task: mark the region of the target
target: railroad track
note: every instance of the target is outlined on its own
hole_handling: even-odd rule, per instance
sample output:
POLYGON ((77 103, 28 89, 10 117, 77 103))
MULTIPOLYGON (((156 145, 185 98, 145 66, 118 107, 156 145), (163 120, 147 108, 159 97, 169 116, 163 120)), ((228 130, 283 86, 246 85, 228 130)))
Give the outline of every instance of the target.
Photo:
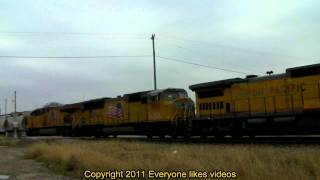
POLYGON ((250 137, 237 138, 237 139, 229 137, 222 138, 218 138, 210 137, 204 139, 199 137, 183 138, 182 137, 178 138, 173 138, 169 137, 159 138, 158 137, 152 138, 147 138, 144 136, 118 136, 117 138, 111 137, 98 138, 90 137, 73 137, 51 136, 37 136, 33 137, 23 137, 22 140, 26 142, 41 141, 49 141, 53 140, 57 141, 62 140, 86 140, 93 141, 100 140, 98 141, 105 140, 110 140, 117 139, 123 141, 136 141, 164 143, 191 143, 195 144, 197 143, 202 144, 200 143, 213 144, 280 144, 278 145, 285 144, 320 144, 320 136, 260 136, 252 138, 250 137))
POLYGON ((320 137, 306 137, 300 136, 302 137, 259 137, 251 138, 247 137, 243 138, 239 138, 237 139, 229 137, 217 139, 218 138, 208 138, 204 139, 198 138, 185 138, 165 139, 158 138, 152 139, 144 139, 144 141, 156 142, 171 143, 197 143, 218 144, 280 144, 278 145, 285 144, 319 144, 320 146, 320 137))

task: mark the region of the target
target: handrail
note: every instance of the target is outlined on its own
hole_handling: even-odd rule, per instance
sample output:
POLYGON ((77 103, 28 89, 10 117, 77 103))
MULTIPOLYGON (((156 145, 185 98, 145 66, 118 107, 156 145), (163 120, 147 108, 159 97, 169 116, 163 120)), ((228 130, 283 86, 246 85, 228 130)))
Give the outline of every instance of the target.
POLYGON ((318 97, 320 100, 320 80, 318 83, 318 97))

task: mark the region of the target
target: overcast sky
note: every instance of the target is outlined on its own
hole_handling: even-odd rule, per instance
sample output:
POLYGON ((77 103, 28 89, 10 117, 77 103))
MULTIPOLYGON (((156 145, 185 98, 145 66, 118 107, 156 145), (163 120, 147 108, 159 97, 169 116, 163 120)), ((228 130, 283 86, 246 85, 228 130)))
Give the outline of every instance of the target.
MULTIPOLYGON (((157 56, 180 60, 253 74, 263 75, 267 70, 272 70, 276 73, 282 73, 289 67, 319 63, 320 47, 320 0, 254 0, 250 1, 228 0, 160 0, 45 0, 0 0, 0 56, 146 56, 148 57, 73 59, 27 59, 0 58, 1 65, 0 76, 0 108, 4 110, 4 97, 9 99, 8 110, 13 110, 13 91, 17 89, 18 99, 18 110, 32 110, 52 101, 63 103, 70 103, 102 97, 113 97, 127 93, 153 89, 152 52, 152 42, 150 38, 152 33, 156 33, 156 52, 157 56)), ((237 77, 245 77, 245 74, 238 73, 180 63, 157 58, 158 88, 174 87, 188 89, 189 85, 205 82, 237 77)), ((189 95, 194 99, 194 94, 188 90, 189 95)))

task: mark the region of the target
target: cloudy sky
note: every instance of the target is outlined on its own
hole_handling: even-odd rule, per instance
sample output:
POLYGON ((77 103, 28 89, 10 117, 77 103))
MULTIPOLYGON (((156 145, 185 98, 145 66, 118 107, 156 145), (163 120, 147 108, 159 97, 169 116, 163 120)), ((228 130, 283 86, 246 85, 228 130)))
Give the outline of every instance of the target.
MULTIPOLYGON (((320 38, 319 34, 320 26, 320 1, 316 0, 250 0, 241 1, 235 0, 160 0, 45 0, 0 0, 0 106, 3 111, 5 98, 9 99, 8 110, 12 110, 13 91, 17 89, 18 99, 18 111, 31 110, 52 101, 63 103, 69 103, 107 96, 112 97, 126 93, 153 89, 152 55, 152 42, 150 38, 152 33, 156 33, 156 55, 164 58, 157 57, 158 88, 174 87, 188 89, 189 85, 204 82, 237 77, 244 77, 246 75, 232 71, 263 75, 267 70, 272 70, 276 73, 282 73, 286 68, 310 64, 319 63, 320 47, 320 38), (54 59, 46 58, 9 58, 4 56, 63 57, 71 57, 106 56, 97 58, 54 59), (231 70, 225 71, 172 61, 178 60, 231 70), (140 56, 138 57, 107 57, 109 56, 140 56)), ((189 95, 194 99, 194 94, 188 90, 189 95)))

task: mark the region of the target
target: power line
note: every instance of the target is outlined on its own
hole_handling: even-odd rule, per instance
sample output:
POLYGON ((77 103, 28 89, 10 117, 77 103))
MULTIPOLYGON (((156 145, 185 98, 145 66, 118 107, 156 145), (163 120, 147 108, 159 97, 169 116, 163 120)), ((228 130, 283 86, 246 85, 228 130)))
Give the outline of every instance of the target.
POLYGON ((123 56, 125 55, 119 56, 115 55, 111 55, 109 56, 0 56, 0 58, 7 58, 24 59, 83 59, 106 58, 140 58, 151 57, 151 55, 133 55, 123 56))
MULTIPOLYGON (((88 59, 107 58, 146 58, 153 57, 150 55, 135 55, 121 56, 112 55, 108 56, 0 56, 0 58, 5 58, 24 59, 88 59)), ((176 62, 193 65, 197 66, 202 67, 220 70, 228 72, 231 72, 240 74, 244 74, 246 75, 251 74, 251 73, 239 71, 231 69, 224 68, 208 65, 201 64, 183 60, 175 58, 159 56, 155 56, 163 60, 173 61, 176 62)))
MULTIPOLYGON (((72 37, 68 36, 70 37, 63 37, 63 39, 53 39, 56 40, 62 41, 69 40, 95 40, 93 41, 100 40, 149 40, 148 38, 142 37, 109 37, 105 36, 97 37, 99 36, 87 38, 88 37, 72 37)), ((53 37, 49 38, 46 37, 48 36, 43 37, 35 36, 27 36, 23 35, 18 37, 17 36, 5 35, 6 36, 0 35, 0 38, 3 39, 14 39, 19 38, 19 39, 23 38, 30 39, 50 40, 52 40, 53 37)))
POLYGON ((156 57, 167 60, 172 61, 173 61, 181 63, 193 65, 207 68, 215 69, 223 71, 231 72, 240 74, 244 74, 246 75, 251 74, 251 73, 239 71, 231 69, 222 68, 214 66, 201 64, 191 62, 179 59, 166 57, 160 56, 156 56, 156 57))
MULTIPOLYGON (((61 35, 92 36, 98 36, 109 39, 144 39, 147 40, 149 36, 145 33, 115 33, 93 32, 39 32, 35 31, 23 32, 12 32, 0 31, 0 36, 7 35, 57 35, 61 35), (119 38, 119 36, 123 36, 121 37, 119 38), (105 37, 108 36, 110 37, 105 37)), ((309 59, 304 57, 299 57, 285 54, 262 51, 261 51, 239 47, 224 45, 211 42, 209 42, 198 40, 194 40, 186 38, 182 38, 174 35, 170 35, 164 34, 165 39, 173 39, 192 42, 205 44, 209 44, 223 49, 232 50, 238 51, 246 53, 251 53, 261 55, 274 56, 291 58, 300 59, 309 59)), ((179 48, 188 50, 187 49, 180 46, 179 48)))
POLYGON ((30 38, 45 36, 45 37, 52 36, 56 37, 57 36, 61 36, 71 38, 85 38, 89 36, 93 38, 112 39, 142 39, 147 40, 149 39, 147 35, 146 34, 138 33, 104 33, 76 32, 1 32, 0 30, 0 37, 26 37, 30 38))
MULTIPOLYGON (((168 43, 170 44, 174 47, 181 49, 188 52, 189 53, 201 55, 207 55, 197 50, 195 50, 191 48, 187 48, 175 43, 168 43)), ((246 69, 248 71, 253 71, 253 70, 247 67, 244 68, 245 67, 241 67, 241 65, 242 64, 236 64, 236 67, 237 66, 242 68, 242 69, 246 69)), ((216 54, 214 55, 210 55, 210 57, 219 55, 220 56, 222 55, 220 54, 216 54)), ((233 64, 234 66, 235 64, 229 61, 228 63, 231 64, 233 64)), ((224 60, 225 62, 228 60, 224 60)))
POLYGON ((35 32, 37 31, 31 32, 33 31, 27 32, 8 32, 0 31, 0 34, 8 34, 17 35, 22 34, 37 35, 46 34, 46 35, 50 34, 55 35, 55 34, 66 35, 104 35, 102 36, 109 35, 113 35, 111 36, 118 35, 132 35, 148 37, 146 33, 112 33, 94 32, 35 32))
MULTIPOLYGON (((271 56, 282 57, 298 59, 299 60, 303 60, 308 59, 310 58, 301 57, 285 54, 280 53, 276 53, 264 51, 255 50, 241 47, 231 46, 220 44, 212 42, 201 41, 197 40, 193 40, 170 35, 165 35, 169 38, 164 38, 167 39, 176 39, 176 40, 192 42, 203 44, 212 45, 216 47, 218 47, 222 49, 239 51, 240 52, 253 54, 260 55, 266 56, 264 55, 271 56)), ((183 49, 185 49, 184 47, 183 49)))

